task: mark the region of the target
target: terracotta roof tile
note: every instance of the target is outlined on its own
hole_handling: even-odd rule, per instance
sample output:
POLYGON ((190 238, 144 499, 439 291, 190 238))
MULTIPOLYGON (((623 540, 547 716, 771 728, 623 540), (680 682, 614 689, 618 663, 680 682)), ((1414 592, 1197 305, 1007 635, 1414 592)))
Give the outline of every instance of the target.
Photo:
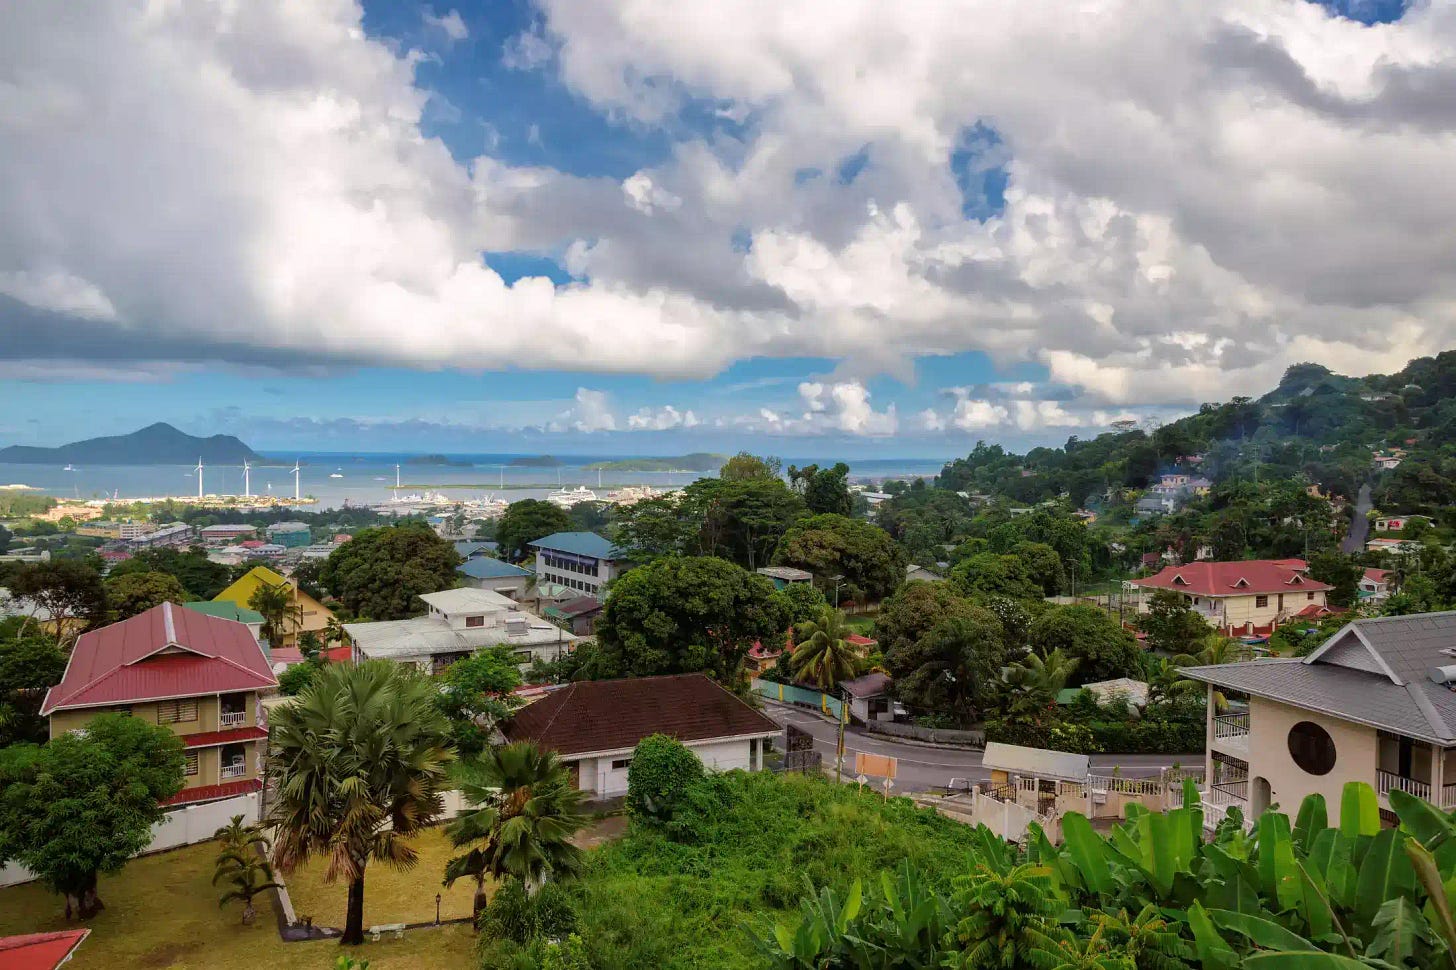
POLYGON ((565 756, 633 748, 641 739, 656 733, 667 734, 685 742, 776 733, 780 728, 772 721, 702 673, 616 680, 575 682, 521 709, 504 729, 509 741, 529 740, 565 756))
POLYGON ((1130 581, 1136 586, 1173 589, 1185 592, 1213 596, 1243 595, 1330 590, 1330 586, 1303 575, 1304 562, 1300 560, 1251 560, 1232 562, 1196 562, 1178 566, 1167 566, 1155 575, 1130 581))

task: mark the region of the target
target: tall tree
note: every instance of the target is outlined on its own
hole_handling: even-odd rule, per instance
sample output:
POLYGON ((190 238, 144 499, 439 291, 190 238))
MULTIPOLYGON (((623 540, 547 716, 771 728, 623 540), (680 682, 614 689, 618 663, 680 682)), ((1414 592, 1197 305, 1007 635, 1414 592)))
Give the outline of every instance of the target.
POLYGON ((188 601, 189 594, 175 577, 168 573, 155 571, 125 574, 117 577, 108 577, 105 582, 106 594, 114 619, 121 620, 131 617, 166 602, 179 604, 188 601))
POLYGON ((788 474, 791 485, 802 495, 810 513, 816 515, 829 514, 849 516, 853 509, 853 502, 848 489, 847 478, 850 469, 845 463, 840 462, 828 468, 821 468, 813 463, 801 469, 789 465, 788 474))
POLYGON ((904 552, 885 531, 870 523, 834 514, 823 514, 803 519, 785 533, 774 555, 774 563, 802 568, 814 574, 817 582, 832 601, 835 582, 843 582, 843 599, 864 598, 878 600, 888 595, 904 582, 907 560, 904 552))
POLYGON ((1114 616, 1097 607, 1086 605, 1074 605, 1052 608, 1032 622, 1029 632, 1030 641, 1042 652, 1057 650, 1077 661, 1077 683, 1089 683, 1125 677, 1137 678, 1141 672, 1141 651, 1134 636, 1122 628, 1114 616))
POLYGON ((588 822, 581 810, 584 794, 575 786, 569 772, 554 752, 544 751, 529 742, 518 742, 486 749, 476 758, 460 763, 453 776, 466 802, 479 807, 465 810, 447 826, 446 832, 457 849, 470 846, 469 851, 448 861, 444 874, 447 887, 459 878, 470 877, 477 883, 473 909, 477 917, 485 905, 484 881, 487 876, 499 879, 510 875, 520 879, 530 894, 552 875, 574 874, 581 866, 581 850, 569 840, 588 822))
POLYGON ((568 512, 550 502, 534 499, 524 499, 510 504, 500 518, 496 530, 496 539, 499 543, 502 558, 512 562, 521 562, 531 554, 530 543, 557 532, 568 531, 572 528, 568 512))
POLYGON ((277 794, 269 818, 275 828, 274 863, 286 873, 316 854, 328 858, 327 880, 344 880, 348 886, 347 918, 341 944, 356 945, 363 942, 363 909, 366 867, 372 859, 403 870, 416 865, 419 856, 408 840, 443 814, 441 791, 450 759, 449 724, 435 705, 436 685, 412 669, 383 660, 323 667, 313 685, 293 702, 276 709, 271 718, 273 756, 270 770, 277 794))
POLYGON ((780 459, 773 457, 757 457, 743 450, 725 462, 719 473, 719 479, 726 481, 737 481, 751 479, 779 479, 782 466, 780 459))
POLYGON ((788 626, 787 610, 767 580, 724 560, 710 557, 667 558, 632 570, 617 580, 596 628, 598 645, 593 666, 583 673, 598 678, 706 671, 724 684, 735 684, 744 658, 755 641, 780 642, 788 626))
POLYGON ((1196 652, 1199 644, 1213 632, 1209 624, 1186 603, 1184 595, 1170 589, 1159 589, 1151 597, 1147 612, 1140 615, 1137 620, 1140 629, 1148 635, 1148 647, 1172 655, 1196 652))
POLYGON ((285 636, 300 627, 302 619, 302 607, 294 605, 293 588, 286 582, 274 584, 265 581, 260 583, 249 597, 248 606, 264 617, 260 635, 272 646, 282 646, 285 636))
POLYGON ((418 595, 453 588, 460 559, 452 544, 440 538, 425 522, 412 521, 390 526, 362 530, 330 554, 319 574, 319 581, 357 617, 378 620, 403 619, 423 611, 418 595))
POLYGON ((1043 598, 1043 589, 1032 577, 1025 562, 1016 555, 985 552, 973 556, 959 563, 952 569, 949 577, 964 593, 1006 597, 1015 600, 1039 600, 1043 598))
POLYGON ((174 576, 193 600, 212 600, 230 584, 230 572, 227 566, 211 561, 203 549, 195 547, 184 550, 165 548, 141 550, 130 558, 110 568, 108 578, 134 573, 163 572, 174 576))
POLYGON ((859 664, 859 656, 846 639, 850 632, 842 612, 826 606, 817 619, 805 621, 797 626, 796 633, 797 644, 793 652, 792 667, 797 680, 827 690, 834 688, 841 680, 853 678, 859 664))
POLYGON ((682 506, 689 522, 695 524, 697 531, 690 549, 698 555, 721 556, 751 570, 767 564, 780 539, 793 523, 805 514, 803 500, 776 477, 749 477, 736 480, 699 479, 683 489, 682 506))
POLYGON ((1044 712, 1055 704, 1057 696, 1075 673, 1078 662, 1059 651, 1054 650, 1044 655, 1032 652, 1002 670, 1002 678, 1009 692, 1010 702, 1008 713, 1018 716, 1034 716, 1044 712))
POLYGON ((40 876, 52 890, 65 896, 66 918, 90 919, 104 906, 96 891, 100 873, 116 873, 151 842, 153 828, 165 814, 159 802, 180 790, 183 782, 183 742, 167 728, 123 714, 103 714, 89 721, 84 732, 63 733, 42 747, 22 745, 0 751, 0 864, 8 856, 40 876))
POLYGON ((904 584, 892 595, 882 602, 875 620, 875 635, 887 658, 896 651, 910 646, 944 620, 975 617, 975 605, 973 601, 961 595, 956 587, 949 583, 913 581, 904 584))
POLYGON ((941 621, 914 640, 899 642, 885 654, 885 664, 894 679, 894 695, 919 713, 948 715, 961 724, 969 723, 989 702, 996 689, 998 675, 1007 655, 999 619, 989 611, 979 606, 967 606, 964 610, 941 621))
POLYGON ((65 646, 83 626, 105 623, 107 619, 106 593, 99 571, 84 563, 68 559, 53 559, 46 562, 25 565, 11 575, 8 581, 11 594, 34 603, 58 623, 58 635, 65 646))
POLYGON ((1347 607, 1353 605, 1358 595, 1359 583, 1363 575, 1363 568, 1352 557, 1334 550, 1314 552, 1309 558, 1310 576, 1333 587, 1327 595, 1328 602, 1333 606, 1347 607))
POLYGON ((520 704, 512 692, 523 682, 517 660, 509 646, 497 645, 450 664, 440 679, 441 687, 436 704, 450 722, 456 750, 462 755, 477 753, 486 746, 496 725, 509 716, 520 704))
POLYGON ((47 720, 38 714, 47 689, 59 682, 64 674, 67 661, 54 636, 32 625, 23 633, 19 632, 26 622, 20 617, 12 617, 0 622, 0 748, 22 742, 43 743, 48 737, 47 720))

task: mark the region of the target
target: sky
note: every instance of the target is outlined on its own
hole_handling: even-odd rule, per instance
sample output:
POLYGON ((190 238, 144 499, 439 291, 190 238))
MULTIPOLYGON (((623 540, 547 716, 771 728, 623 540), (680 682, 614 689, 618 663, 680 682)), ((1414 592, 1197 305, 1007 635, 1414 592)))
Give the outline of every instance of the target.
POLYGON ((1456 4, 1443 0, 1228 0, 1214 5, 1140 0, 1011 5, 999 0, 798 0, 623 0, 157 2, 0 6, 0 443, 51 444, 167 420, 192 433, 236 433, 257 448, 659 454, 708 449, 872 457, 951 457, 984 438, 1017 447, 1097 434, 1115 420, 1164 421, 1210 401, 1269 390, 1289 364, 1314 360, 1346 374, 1387 372, 1456 343, 1456 4))

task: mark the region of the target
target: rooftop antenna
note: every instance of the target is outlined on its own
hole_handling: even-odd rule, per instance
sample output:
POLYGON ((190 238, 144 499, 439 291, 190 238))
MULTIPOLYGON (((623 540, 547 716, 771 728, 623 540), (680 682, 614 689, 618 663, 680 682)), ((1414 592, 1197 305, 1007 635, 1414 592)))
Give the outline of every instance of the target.
POLYGON ((198 484, 198 498, 200 501, 204 497, 203 474, 203 467, 202 459, 199 457, 195 470, 197 474, 198 484))
POLYGON ((250 492, 250 466, 246 458, 243 463, 245 491, 245 499, 251 497, 250 492))
POLYGON ((296 460, 292 473, 294 477, 295 491, 295 501, 300 500, 300 487, 299 483, 300 467, 298 460, 296 460))

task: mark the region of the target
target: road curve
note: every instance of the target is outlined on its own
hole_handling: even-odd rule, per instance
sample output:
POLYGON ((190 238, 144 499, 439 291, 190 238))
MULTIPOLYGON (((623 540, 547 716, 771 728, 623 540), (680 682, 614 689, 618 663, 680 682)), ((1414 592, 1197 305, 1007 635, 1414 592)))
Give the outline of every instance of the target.
POLYGON ((1371 486, 1367 483, 1360 488, 1349 531, 1341 543, 1341 551, 1345 553, 1358 553, 1363 551, 1369 531, 1369 521, 1367 516, 1373 506, 1371 491, 1371 486))
MULTIPOLYGON (((951 787, 953 778, 959 786, 966 779, 973 782, 990 779, 990 772, 982 766, 982 752, 978 750, 927 745, 871 735, 852 727, 846 729, 844 781, 853 781, 854 755, 859 752, 893 756, 897 759, 896 790, 901 793, 951 787)), ((832 767, 835 757, 837 728, 833 720, 800 707, 765 701, 765 714, 782 726, 792 724, 812 735, 825 764, 832 767)), ((1156 777, 1161 769, 1177 764, 1188 766, 1202 765, 1204 755, 1200 752, 1184 755, 1094 755, 1091 760, 1094 772, 1110 774, 1115 767, 1123 777, 1156 777)))

